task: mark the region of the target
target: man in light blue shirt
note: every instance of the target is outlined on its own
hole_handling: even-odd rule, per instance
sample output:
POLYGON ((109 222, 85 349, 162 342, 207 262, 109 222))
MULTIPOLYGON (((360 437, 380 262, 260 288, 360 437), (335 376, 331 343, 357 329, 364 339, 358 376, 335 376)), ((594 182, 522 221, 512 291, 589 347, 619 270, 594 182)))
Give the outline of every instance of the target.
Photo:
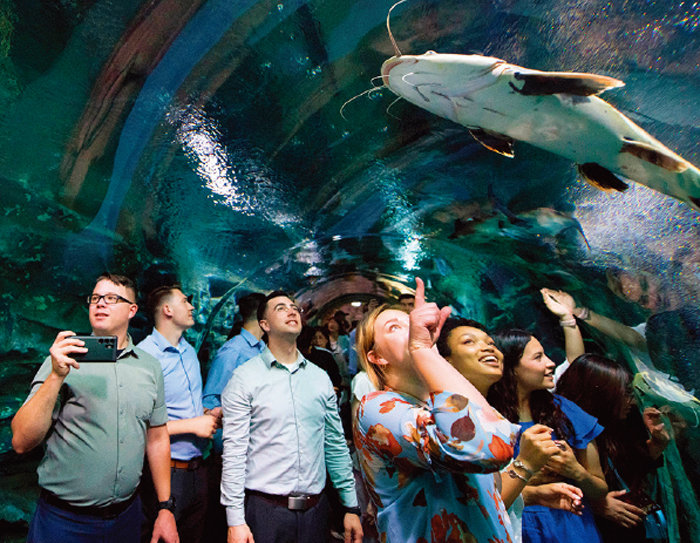
POLYGON ((290 534, 296 534, 298 543, 326 542, 328 537, 328 499, 323 493, 327 471, 345 509, 344 525, 347 541, 362 542, 362 534, 351 463, 337 408, 336 397, 330 380, 325 372, 305 359, 296 348, 296 339, 302 328, 300 309, 285 293, 277 291, 270 294, 258 309, 258 321, 268 337, 268 349, 236 369, 222 395, 222 407, 224 412, 222 493, 221 502, 226 508, 229 542, 246 543, 287 541, 290 534))
MULTIPOLYGON (((177 284, 156 288, 149 296, 148 302, 155 324, 153 331, 138 346, 159 360, 163 371, 165 398, 169 420, 167 424, 171 447, 171 490, 175 503, 175 516, 182 541, 198 543, 202 538, 207 502, 207 476, 202 461, 203 452, 220 421, 220 408, 205 413, 202 403, 202 383, 200 366, 195 350, 183 337, 183 333, 194 324, 193 313, 194 308, 177 284)), ((149 487, 142 489, 145 516, 149 522, 154 517, 154 501, 149 499, 149 487)), ((151 533, 144 529, 143 534, 151 533)))
POLYGON ((242 297, 238 302, 239 312, 242 318, 242 324, 240 331, 236 334, 235 325, 230 337, 217 352, 209 370, 204 389, 203 398, 204 408, 213 409, 221 406, 221 393, 228 382, 234 370, 242 364, 261 353, 265 348, 265 344, 262 340, 263 332, 259 325, 257 318, 257 311, 260 304, 265 302, 265 295, 260 293, 252 293, 242 297))

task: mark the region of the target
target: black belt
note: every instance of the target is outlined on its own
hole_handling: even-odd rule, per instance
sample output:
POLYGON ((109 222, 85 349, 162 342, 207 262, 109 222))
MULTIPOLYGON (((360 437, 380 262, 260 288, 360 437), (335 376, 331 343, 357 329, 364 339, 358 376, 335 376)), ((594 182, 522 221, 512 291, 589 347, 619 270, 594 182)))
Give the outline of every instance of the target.
POLYGON ((202 465, 203 461, 201 455, 200 457, 196 457, 188 461, 174 460, 173 458, 171 461, 171 468, 181 469, 185 469, 189 471, 193 471, 199 469, 202 465))
POLYGON ((46 503, 68 512, 85 515, 95 516, 104 519, 115 518, 125 511, 136 499, 137 493, 135 493, 128 499, 124 501, 105 506, 80 506, 74 505, 58 497, 52 493, 42 488, 40 496, 46 503))
POLYGON ((286 508, 290 510, 299 511, 305 511, 315 506, 320 500, 322 494, 312 495, 290 495, 286 496, 269 494, 255 490, 245 489, 246 494, 260 497, 272 503, 286 508))

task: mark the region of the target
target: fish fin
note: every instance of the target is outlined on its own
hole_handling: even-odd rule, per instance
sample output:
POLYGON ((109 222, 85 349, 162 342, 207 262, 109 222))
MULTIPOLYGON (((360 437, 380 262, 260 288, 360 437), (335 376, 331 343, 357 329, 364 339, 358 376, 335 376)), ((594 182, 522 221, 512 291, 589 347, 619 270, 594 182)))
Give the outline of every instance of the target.
POLYGON ((636 141, 625 138, 623 145, 620 152, 622 153, 627 152, 641 159, 665 169, 673 172, 680 173, 688 169, 689 163, 668 149, 658 147, 648 143, 636 141))
POLYGON ((513 139, 507 136, 488 131, 481 128, 468 129, 473 138, 486 148, 497 153, 510 158, 514 157, 513 145, 514 141, 513 139))
POLYGON ((569 94, 581 96, 597 95, 611 88, 624 87, 624 82, 611 77, 585 73, 553 72, 516 72, 512 75, 516 80, 524 82, 522 88, 518 88, 511 82, 510 86, 517 92, 524 95, 534 95, 569 94))
POLYGON ((621 192, 627 189, 629 185, 620 179, 607 169, 595 163, 586 163, 577 166, 579 172, 584 179, 595 187, 605 191, 616 190, 621 192))

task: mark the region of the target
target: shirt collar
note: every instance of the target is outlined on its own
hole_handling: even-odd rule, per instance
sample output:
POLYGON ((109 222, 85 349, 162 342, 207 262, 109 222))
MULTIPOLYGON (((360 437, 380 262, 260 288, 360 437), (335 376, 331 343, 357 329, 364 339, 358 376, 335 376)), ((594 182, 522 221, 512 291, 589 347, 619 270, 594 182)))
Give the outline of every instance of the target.
POLYGON ((120 359, 130 355, 138 358, 138 354, 134 349, 135 346, 131 337, 128 333, 126 339, 126 344, 120 355, 119 354, 118 359, 120 359))
POLYGON ((292 370, 297 369, 295 368, 306 366, 307 360, 303 356, 299 350, 297 350, 297 358, 294 364, 290 366, 286 366, 276 361, 274 356, 267 346, 266 346, 260 355, 261 358, 267 367, 270 368, 275 364, 282 367, 287 367, 292 370))
POLYGON ((158 330, 154 327, 151 334, 153 342, 158 349, 162 351, 171 350, 177 350, 178 352, 182 351, 182 343, 184 340, 183 336, 180 339, 177 347, 173 346, 158 330))
POLYGON ((264 344, 261 339, 256 338, 254 335, 244 328, 242 328, 240 334, 251 347, 255 347, 261 344, 265 345, 264 344))

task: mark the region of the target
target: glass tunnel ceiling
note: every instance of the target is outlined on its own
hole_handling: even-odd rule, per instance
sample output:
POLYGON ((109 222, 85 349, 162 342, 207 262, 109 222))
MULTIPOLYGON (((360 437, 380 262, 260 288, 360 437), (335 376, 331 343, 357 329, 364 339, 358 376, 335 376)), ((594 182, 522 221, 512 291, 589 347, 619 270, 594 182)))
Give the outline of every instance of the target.
MULTIPOLYGON (((500 156, 477 143, 465 128, 412 105, 381 88, 349 101, 375 85, 383 62, 394 54, 384 23, 392 0, 264 1, 225 0, 75 1, 0 0, 0 140, 2 293, 2 451, 9 451, 9 419, 25 396, 32 375, 58 329, 86 330, 88 316, 82 301, 96 274, 106 268, 136 276, 145 288, 166 277, 177 277, 194 297, 199 322, 187 337, 205 350, 219 347, 236 312, 235 297, 245 291, 284 288, 295 292, 316 317, 354 299, 391 298, 412 289, 415 275, 425 278, 430 297, 490 326, 516 325, 538 330, 546 345, 561 349, 561 332, 542 306, 538 291, 543 285, 569 290, 579 302, 632 325, 672 303, 697 308, 700 279, 699 214, 688 205, 634 182, 624 193, 603 193, 581 180, 572 161, 518 141, 513 159, 500 156), (614 292, 612 285, 623 269, 646 285, 642 294, 614 292)), ((479 53, 540 70, 590 72, 623 80, 627 86, 607 91, 602 97, 668 147, 695 165, 700 164, 699 5, 690 1, 409 1, 394 9, 391 27, 402 53, 479 53)), ((21 490, 11 502, 25 513, 0 505, 0 517, 14 521, 27 514, 21 490)), ((674 370, 690 390, 700 378, 692 363, 674 370)), ((594 335, 590 338, 610 355, 629 356, 622 348, 594 335)), ((147 326, 141 314, 133 322, 135 330, 147 326)))
MULTIPOLYGON (((637 185, 622 195, 601 194, 580 181, 570 161, 525 144, 516 144, 516 158, 510 160, 484 150, 463 128, 404 102, 387 109, 394 97, 386 88, 353 101, 339 114, 343 103, 369 88, 383 61, 393 54, 384 23, 391 2, 72 2, 5 5, 1 176, 10 193, 4 221, 31 246, 23 256, 83 278, 103 262, 137 270, 155 262, 170 268, 189 286, 208 281, 261 288, 309 289, 320 278, 351 272, 389 274, 407 281, 418 272, 431 278, 436 295, 454 296, 446 277, 479 275, 497 265, 533 279, 538 273, 568 270, 584 264, 659 265, 673 258, 676 247, 692 243, 697 214, 684 205, 637 185), (31 234, 21 221, 33 215, 31 234)), ((544 70, 575 70, 610 75, 628 82, 625 88, 608 92, 605 98, 690 161, 697 163, 698 8, 654 2, 627 2, 616 8, 599 2, 414 2, 398 7, 393 28, 403 52, 478 52, 544 70)), ((23 267, 30 284, 37 280, 31 265, 23 267)))
MULTIPOLYGON (((77 291, 101 268, 122 269, 148 282, 154 274, 169 272, 198 294, 201 324, 224 293, 281 287, 304 293, 314 306, 314 285, 340 278, 344 289, 393 295, 411 288, 415 274, 426 277, 433 298, 479 318, 497 317, 489 307, 511 312, 545 284, 571 289, 591 304, 600 296, 619 306, 607 290, 605 272, 612 267, 654 274, 683 296, 696 298, 698 283, 697 213, 687 205, 635 183, 625 193, 605 194, 582 182, 570 160, 517 141, 514 159, 503 158, 479 145, 464 128, 395 98, 386 88, 346 102, 374 85, 382 62, 394 53, 384 24, 391 2, 346 2, 160 1, 146 2, 2 2, 1 173, 4 187, 2 240, 5 265, 5 303, 18 323, 32 322, 53 329, 62 327, 44 317, 43 304, 78 303, 77 291), (377 277, 389 277, 392 286, 371 287, 377 277)), ((402 52, 482 53, 532 68, 605 74, 626 81, 626 87, 606 92, 605 99, 689 161, 698 164, 698 6, 685 2, 485 2, 415 1, 404 3, 394 11, 393 30, 402 52)), ((326 287, 322 304, 333 304, 333 288, 326 287)))

